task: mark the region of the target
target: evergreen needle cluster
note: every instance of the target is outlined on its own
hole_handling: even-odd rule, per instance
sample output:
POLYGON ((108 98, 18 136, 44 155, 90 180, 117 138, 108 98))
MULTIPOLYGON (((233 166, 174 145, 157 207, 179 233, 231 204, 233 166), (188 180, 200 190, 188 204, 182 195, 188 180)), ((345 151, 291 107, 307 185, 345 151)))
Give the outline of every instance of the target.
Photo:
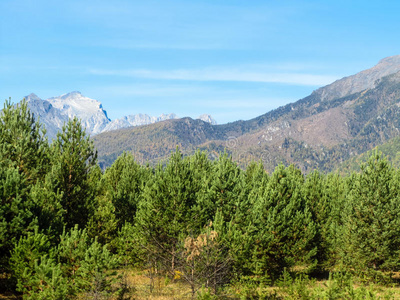
POLYGON ((95 299, 123 296, 113 271, 120 267, 136 267, 145 270, 150 280, 150 291, 154 286, 154 279, 164 275, 168 280, 185 281, 190 287, 192 295, 205 293, 218 294, 222 286, 233 281, 251 281, 260 284, 275 283, 287 270, 304 274, 320 271, 345 271, 370 280, 391 280, 391 272, 398 271, 400 266, 400 171, 393 168, 381 154, 374 152, 367 163, 363 164, 360 172, 347 177, 315 171, 306 176, 294 166, 278 165, 273 173, 268 174, 261 163, 252 163, 244 171, 225 153, 213 162, 201 151, 184 158, 178 148, 166 163, 154 167, 139 165, 131 154, 123 153, 104 173, 97 164, 97 152, 78 119, 70 120, 52 143, 48 143, 43 128, 29 111, 25 102, 14 106, 8 100, 0 116, 0 272, 10 275, 11 286, 26 299, 66 299, 84 295, 95 299))

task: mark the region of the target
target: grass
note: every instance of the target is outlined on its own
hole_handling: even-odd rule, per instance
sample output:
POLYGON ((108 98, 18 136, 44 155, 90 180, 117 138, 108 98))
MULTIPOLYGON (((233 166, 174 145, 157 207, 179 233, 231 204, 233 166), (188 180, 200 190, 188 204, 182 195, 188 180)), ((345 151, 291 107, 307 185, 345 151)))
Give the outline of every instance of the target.
MULTIPOLYGON (((119 272, 119 275, 125 287, 124 299, 152 299, 156 300, 175 299, 191 299, 191 293, 190 286, 182 280, 170 280, 169 278, 162 276, 154 276, 152 282, 146 270, 124 269, 119 272)), ((119 282, 116 286, 121 285, 119 282)))
MULTIPOLYGON (((247 299, 251 300, 260 299, 366 299, 400 299, 400 286, 385 286, 377 284, 364 284, 354 280, 347 275, 333 275, 330 279, 310 279, 306 276, 294 279, 288 278, 277 283, 273 286, 258 283, 255 281, 237 282, 225 287, 218 297, 214 297, 204 292, 201 299, 247 299)), ((126 284, 126 290, 125 297, 119 299, 153 299, 157 300, 176 299, 192 299, 189 285, 181 279, 177 280, 171 280, 162 276, 155 277, 152 288, 146 271, 134 269, 120 270, 120 274, 126 284)))
MULTIPOLYGON (((332 275, 330 279, 310 279, 305 276, 293 279, 289 275, 272 286, 268 286, 250 278, 249 280, 233 283, 223 289, 218 297, 203 292, 200 298, 201 300, 210 299, 242 299, 246 300, 269 299, 352 299, 356 300, 361 299, 400 299, 400 286, 387 286, 376 284, 365 284, 354 280, 348 275, 332 275)), ((133 269, 125 268, 118 271, 117 278, 112 289, 114 293, 99 295, 82 294, 78 299, 89 299, 126 300, 130 299, 141 300, 193 299, 191 293, 190 286, 182 279, 171 279, 161 275, 157 276, 151 281, 146 270, 133 269)), ((11 293, 0 293, 0 300, 5 299, 9 300, 14 299, 21 299, 21 297, 11 293)))

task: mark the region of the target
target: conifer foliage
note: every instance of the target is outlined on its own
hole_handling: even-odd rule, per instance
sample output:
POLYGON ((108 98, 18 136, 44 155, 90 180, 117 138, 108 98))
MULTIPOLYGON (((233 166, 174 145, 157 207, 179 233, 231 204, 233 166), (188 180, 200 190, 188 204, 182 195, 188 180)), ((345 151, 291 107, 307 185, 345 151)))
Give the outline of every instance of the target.
POLYGON ((25 179, 29 182, 34 182, 46 174, 49 166, 49 155, 47 139, 45 136, 45 131, 38 121, 35 120, 34 116, 27 107, 26 101, 22 101, 21 103, 14 106, 10 101, 6 101, 3 109, 0 114, 0 149, 1 163, 7 166, 17 168, 20 173, 24 175, 25 179))
POLYGON ((78 119, 70 120, 49 146, 44 130, 27 108, 26 101, 16 106, 7 101, 0 116, 0 273, 12 279, 7 283, 25 299, 117 299, 117 284, 115 271, 122 266, 127 269, 132 267, 148 273, 151 279, 150 287, 154 287, 155 275, 167 281, 185 281, 190 287, 193 298, 202 286, 206 295, 217 294, 229 280, 254 282, 258 285, 269 283, 296 272, 305 274, 317 271, 344 271, 368 278, 391 278, 390 273, 400 269, 400 171, 396 169, 378 152, 373 152, 368 162, 361 167, 361 172, 344 177, 337 174, 323 174, 317 171, 306 175, 294 166, 278 165, 272 175, 266 172, 262 163, 253 163, 244 171, 225 152, 212 162, 207 154, 199 151, 190 156, 185 156, 177 149, 167 161, 156 166, 139 165, 131 153, 123 153, 109 169, 101 170, 97 163, 97 152, 78 119))
POLYGON ((137 216, 137 229, 142 234, 140 243, 158 258, 163 261, 164 266, 173 273, 175 268, 179 237, 195 230, 192 225, 193 218, 192 213, 192 209, 195 205, 196 201, 196 185, 193 179, 193 174, 186 160, 182 159, 182 154, 177 149, 164 169, 160 164, 157 168, 154 175, 147 184, 143 192, 143 200, 140 204, 137 216))
POLYGON ((71 228, 78 224, 83 227, 87 222, 94 207, 94 200, 96 183, 91 181, 90 175, 97 163, 97 152, 94 148, 93 143, 86 134, 79 120, 75 118, 64 125, 62 131, 57 134, 57 138, 52 144, 51 150, 52 164, 53 167, 51 171, 52 177, 56 179, 56 183, 55 188, 60 190, 63 193, 61 203, 66 212, 65 215, 65 221, 68 227, 71 228))
POLYGON ((381 154, 375 152, 371 156, 368 162, 362 166, 362 172, 356 175, 350 188, 346 203, 346 212, 343 227, 343 240, 342 259, 344 264, 350 268, 354 268, 358 272, 380 271, 389 270, 393 271, 398 269, 400 265, 399 257, 400 251, 400 212, 399 197, 400 187, 397 175, 388 162, 381 154))
POLYGON ((30 199, 29 194, 30 189, 40 178, 41 180, 48 169, 48 146, 47 141, 44 136, 44 132, 39 123, 35 121, 34 117, 27 108, 26 102, 22 101, 19 105, 13 106, 10 101, 6 101, 3 109, 0 113, 0 202, 0 271, 8 268, 9 263, 8 259, 14 243, 18 241, 21 236, 28 231, 33 229, 37 221, 36 217, 34 213, 35 205, 30 199))
POLYGON ((301 187, 304 183, 304 178, 300 171, 292 166, 286 168, 280 164, 275 170, 265 187, 264 194, 255 202, 252 216, 254 229, 254 242, 255 246, 252 254, 254 263, 253 266, 254 273, 269 275, 273 277, 283 271, 283 267, 291 267, 295 265, 306 265, 307 268, 313 267, 317 250, 315 242, 316 234, 316 226, 312 218, 312 215, 302 194, 301 187))

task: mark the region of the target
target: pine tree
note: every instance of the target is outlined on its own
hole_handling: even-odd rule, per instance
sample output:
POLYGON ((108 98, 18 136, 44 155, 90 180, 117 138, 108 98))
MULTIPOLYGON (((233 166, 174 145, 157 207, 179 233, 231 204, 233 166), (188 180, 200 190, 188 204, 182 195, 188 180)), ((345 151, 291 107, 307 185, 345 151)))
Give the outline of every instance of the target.
POLYGON ((317 220, 319 220, 320 228, 319 226, 321 241, 320 239, 319 250, 321 255, 319 258, 323 268, 331 269, 340 262, 338 257, 341 234, 343 227, 343 214, 345 206, 345 201, 347 190, 347 185, 346 180, 339 175, 334 173, 331 173, 324 177, 322 181, 322 198, 319 205, 321 211, 317 220))
POLYGON ((29 198, 33 207, 30 209, 37 220, 37 223, 41 231, 45 233, 53 240, 57 240, 60 234, 62 233, 64 225, 64 219, 65 211, 61 204, 62 198, 62 193, 55 188, 56 182, 49 172, 43 180, 37 182, 37 183, 30 186, 29 198))
POLYGON ((28 109, 25 100, 14 106, 10 101, 6 101, 3 109, 0 113, 0 193, 1 197, 0 216, 0 269, 7 268, 9 264, 9 256, 15 242, 19 240, 21 236, 33 229, 37 222, 35 214, 42 209, 40 205, 31 199, 32 194, 31 190, 32 186, 36 186, 45 176, 49 168, 48 149, 47 139, 44 136, 45 132, 38 121, 35 121, 33 114, 28 109))
POLYGON ((86 230, 79 230, 77 226, 68 232, 64 232, 60 237, 60 241, 58 247, 52 247, 48 236, 39 232, 37 226, 33 232, 29 232, 25 237, 21 237, 12 252, 11 259, 11 268, 13 275, 17 282, 17 291, 22 292, 24 299, 64 299, 86 292, 92 294, 95 299, 109 291, 113 280, 108 276, 113 275, 113 271, 119 264, 119 259, 108 250, 106 246, 102 246, 96 239, 90 239, 87 234, 86 230))
POLYGON ((81 262, 84 260, 86 251, 89 246, 89 238, 86 229, 79 229, 77 224, 76 226, 68 231, 64 230, 63 234, 60 237, 60 241, 57 247, 56 253, 58 262, 61 264, 64 277, 75 278, 77 271, 81 266, 81 262))
POLYGON ((87 225, 88 233, 90 237, 95 238, 96 237, 101 244, 110 244, 117 234, 117 224, 118 224, 115 213, 115 208, 111 201, 103 196, 99 196, 101 197, 96 197, 96 209, 93 213, 87 225))
POLYGON ((51 148, 52 152, 52 166, 51 175, 56 181, 55 189, 62 192, 61 204, 66 212, 64 218, 68 228, 74 227, 75 223, 83 227, 87 222, 94 208, 94 200, 97 183, 92 181, 90 177, 91 171, 96 170, 97 156, 97 152, 94 148, 93 142, 89 140, 79 120, 75 118, 69 121, 57 135, 57 139, 53 143, 51 148))
POLYGON ((345 267, 352 269, 360 273, 367 273, 381 270, 382 271, 397 270, 400 265, 399 255, 400 253, 400 222, 399 187, 398 178, 386 159, 379 152, 374 152, 371 156, 368 162, 361 167, 361 174, 355 175, 347 198, 344 217, 344 228, 342 242, 342 261, 345 267))
POLYGON ((116 281, 111 278, 111 275, 115 275, 114 269, 119 266, 119 259, 109 251, 106 245, 101 245, 95 238, 91 243, 85 252, 85 256, 81 263, 80 267, 76 273, 76 278, 83 290, 86 290, 93 299, 100 299, 111 291, 111 285, 116 281))
POLYGON ((112 255, 105 245, 103 246, 94 239, 90 239, 87 233, 86 229, 81 230, 76 226, 68 231, 64 231, 60 238, 60 242, 56 251, 56 257, 61 266, 62 274, 70 282, 69 287, 69 294, 74 295, 83 291, 101 293, 109 287, 105 282, 106 277, 112 273, 112 270, 118 266, 119 261, 115 255, 112 255))
POLYGON ((93 207, 94 209, 90 217, 86 227, 89 235, 92 238, 97 238, 102 245, 110 243, 116 236, 118 223, 115 213, 116 209, 111 200, 105 194, 105 186, 102 172, 99 166, 95 165, 91 170, 88 181, 94 192, 93 207))
POLYGON ((12 251, 12 254, 10 260, 11 264, 11 268, 13 275, 17 280, 17 290, 21 292, 28 291, 32 288, 26 285, 27 281, 33 276, 35 264, 42 256, 50 254, 50 257, 52 257, 50 240, 48 238, 45 234, 39 233, 37 226, 33 232, 28 232, 27 236, 20 237, 19 241, 16 243, 15 247, 12 251))
POLYGON ((50 258, 46 255, 42 255, 40 259, 35 261, 32 275, 24 282, 24 286, 29 287, 22 290, 24 293, 23 298, 28 300, 45 300, 49 299, 60 300, 68 299, 70 297, 69 290, 69 284, 67 278, 63 277, 60 265, 55 262, 54 259, 50 258))
POLYGON ((205 226, 213 219, 215 212, 215 207, 211 201, 208 197, 208 192, 209 184, 213 177, 213 165, 207 156, 207 153, 205 152, 196 151, 195 154, 189 157, 185 157, 185 163, 189 165, 190 173, 193 179, 193 190, 195 194, 195 204, 191 207, 192 212, 192 216, 193 228, 199 229, 195 232, 190 233, 192 234, 199 234, 199 230, 205 226))
POLYGON ((343 179, 339 175, 334 173, 323 175, 319 171, 315 171, 308 175, 303 186, 303 192, 307 205, 311 212, 315 223, 317 227, 316 241, 318 248, 317 256, 319 267, 330 269, 338 262, 337 251, 338 253, 338 245, 342 227, 342 213, 344 209, 345 201, 345 191, 346 187, 343 179))
POLYGON ((308 268, 312 268, 315 264, 316 247, 315 246, 316 226, 312 219, 312 215, 306 204, 301 191, 304 182, 304 178, 300 171, 292 166, 285 168, 281 165, 279 165, 269 179, 265 192, 262 198, 258 198, 254 206, 252 215, 254 230, 253 229, 255 239, 252 260, 252 264, 253 272, 260 275, 274 277, 282 272, 285 267, 291 267, 297 265, 304 265, 308 268))
POLYGON ((147 183, 143 193, 143 199, 140 203, 139 209, 137 213, 137 229, 142 235, 141 245, 147 249, 149 253, 162 262, 167 270, 173 272, 175 267, 176 252, 180 235, 185 235, 193 230, 191 209, 196 201, 196 192, 193 188, 193 177, 189 168, 182 158, 182 154, 177 150, 170 158, 164 170, 160 164, 156 169, 154 177, 147 183))
POLYGON ((262 163, 257 163, 253 162, 247 168, 244 175, 244 180, 239 181, 239 188, 240 192, 238 200, 238 206, 230 222, 225 225, 225 230, 221 230, 221 238, 225 238, 225 243, 229 245, 230 255, 233 258, 235 271, 237 275, 252 275, 252 264, 250 259, 255 242, 256 229, 253 225, 253 213, 254 205, 263 197, 269 180, 269 176, 266 172, 262 163))
POLYGON ((327 230, 326 229, 328 222, 330 210, 330 203, 327 203, 327 200, 324 194, 325 192, 324 179, 321 173, 317 171, 315 171, 308 175, 305 182, 303 186, 303 192, 305 199, 307 205, 312 215, 313 220, 315 223, 317 231, 316 238, 316 242, 318 247, 318 251, 317 256, 318 262, 321 266, 327 259, 327 244, 325 235, 327 230))
POLYGON ((37 223, 32 212, 34 204, 29 200, 28 193, 28 185, 24 177, 17 168, 8 168, 0 167, 0 198, 1 200, 0 213, 0 269, 3 271, 8 268, 10 251, 14 248, 14 243, 20 239, 25 234, 34 228, 37 223))
POLYGON ((31 183, 44 176, 47 172, 49 167, 48 148, 47 140, 45 137, 45 130, 35 118, 28 108, 25 99, 19 104, 13 106, 10 101, 5 101, 4 108, 0 113, 0 160, 3 166, 17 168, 20 173, 23 174, 27 181, 31 183))
POLYGON ((66 299, 68 295, 68 281, 62 275, 60 264, 56 263, 55 252, 47 235, 39 232, 37 226, 34 231, 28 232, 26 236, 20 238, 12 252, 10 260, 11 268, 13 276, 16 280, 17 284, 16 290, 23 293, 23 299, 66 299))
POLYGON ((115 216, 118 223, 118 228, 121 228, 124 223, 127 222, 134 223, 137 209, 145 184, 150 175, 149 170, 136 163, 132 154, 125 152, 105 171, 102 181, 103 181, 103 193, 105 198, 110 200, 115 209, 115 216))
POLYGON ((225 222, 229 222, 239 206, 239 196, 241 192, 239 182, 243 180, 242 173, 238 166, 233 162, 231 157, 229 157, 227 153, 223 153, 216 162, 214 162, 210 171, 204 181, 203 187, 197 198, 197 202, 202 209, 200 213, 206 220, 213 220, 217 210, 220 211, 225 222))
POLYGON ((138 227, 131 224, 127 222, 122 227, 117 233, 117 237, 113 240, 112 245, 115 248, 114 253, 117 253, 121 259, 121 263, 125 266, 142 266, 149 254, 146 248, 146 243, 143 236, 143 232, 139 232, 138 227))
POLYGON ((269 180, 269 177, 264 168, 262 162, 258 163, 253 162, 249 165, 244 174, 244 179, 238 182, 240 192, 239 197, 238 204, 238 208, 235 213, 235 222, 241 224, 241 226, 248 226, 251 222, 251 212, 257 199, 259 199, 264 193, 269 180))

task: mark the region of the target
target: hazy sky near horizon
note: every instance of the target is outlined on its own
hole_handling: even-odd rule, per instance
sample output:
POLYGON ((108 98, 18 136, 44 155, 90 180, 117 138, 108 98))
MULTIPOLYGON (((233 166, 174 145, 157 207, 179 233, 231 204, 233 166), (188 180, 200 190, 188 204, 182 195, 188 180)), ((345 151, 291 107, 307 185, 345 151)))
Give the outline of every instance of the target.
POLYGON ((347 1, 337 0, 312 1, 296 0, 290 1, 226 0, 102 1, 69 0, 65 1, 35 0, 0 0, 0 94, 3 100, 11 97, 15 103, 32 92, 44 99, 75 91, 101 102, 112 120, 129 114, 144 113, 156 116, 173 112, 181 116, 195 117, 208 112, 220 123, 253 118, 275 108, 307 96, 314 90, 341 78, 371 67, 384 57, 400 54, 399 19, 400 1, 347 1))

